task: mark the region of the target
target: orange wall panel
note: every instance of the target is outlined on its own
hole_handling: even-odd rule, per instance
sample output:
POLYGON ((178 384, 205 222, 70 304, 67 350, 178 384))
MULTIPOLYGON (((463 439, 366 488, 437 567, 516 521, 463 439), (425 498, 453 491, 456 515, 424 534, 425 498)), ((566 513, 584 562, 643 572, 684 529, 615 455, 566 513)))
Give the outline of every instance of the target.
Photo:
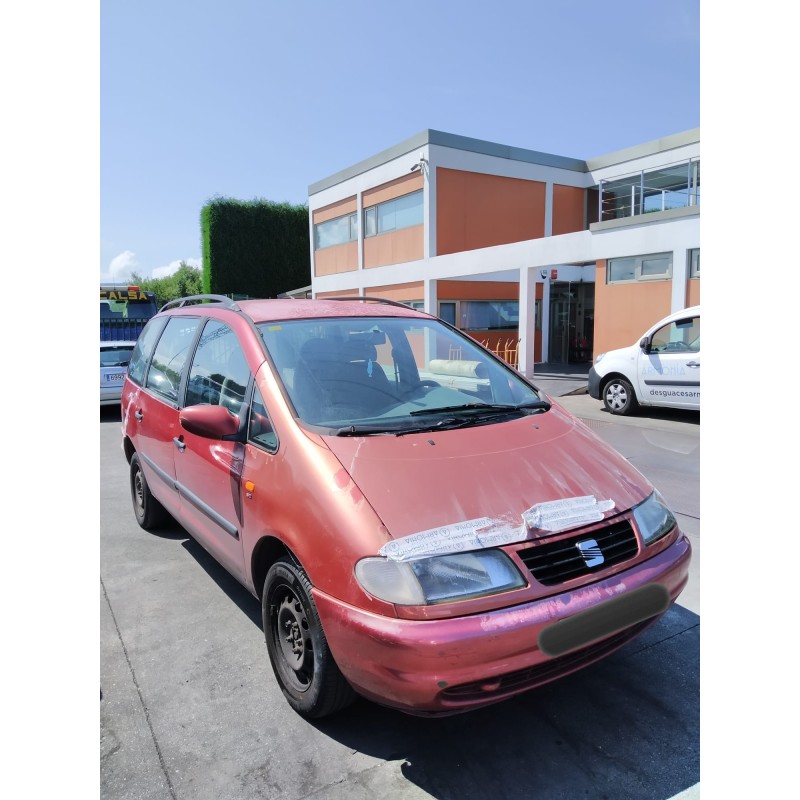
MULTIPOLYGON (((519 284, 514 282, 459 281, 440 280, 437 283, 437 296, 439 301, 476 300, 519 300, 519 284)), ((366 290, 368 294, 402 302, 423 300, 424 294, 424 287, 422 281, 376 287, 372 287, 366 290)), ((536 289, 536 299, 541 299, 543 295, 543 284, 537 284, 536 289)))
POLYGON ((580 188, 554 184, 553 189, 553 203, 552 236, 586 230, 585 217, 585 190, 580 188))
POLYGON ((415 191, 423 189, 424 185, 422 176, 419 172, 399 178, 369 190, 362 193, 362 206, 365 208, 390 200, 415 191))
POLYGON ((422 281, 417 281, 404 284, 399 284, 367 288, 364 292, 369 296, 379 297, 400 302, 421 301, 424 296, 424 289, 422 281))
POLYGON ((422 259, 424 255, 424 225, 418 225, 400 230, 368 237, 364 239, 364 267, 369 268, 401 263, 422 259))
POLYGON ((314 269, 316 277, 357 270, 358 266, 358 242, 348 242, 340 245, 336 245, 314 251, 314 269))
POLYGON ((356 297, 360 294, 357 289, 351 289, 349 290, 340 290, 324 292, 320 292, 315 295, 315 299, 321 299, 331 297, 346 297, 351 296, 356 297))
POLYGON ((700 279, 698 278, 687 280, 686 295, 686 307, 700 305, 700 279))
POLYGON ((595 326, 594 355, 614 349, 634 344, 647 328, 671 312, 672 282, 669 280, 606 285, 606 260, 599 260, 596 267, 595 292, 595 326))
POLYGON ((544 237, 545 183, 442 168, 437 168, 437 255, 468 251, 474 249, 544 237))
MULTIPOLYGON (((463 281, 440 280, 437 284, 437 295, 439 300, 519 300, 519 282, 463 281)), ((541 287, 537 286, 539 297, 541 294, 541 287)))
POLYGON ((313 223, 317 224, 348 214, 356 212, 357 208, 357 204, 356 197, 351 197, 316 210, 313 213, 313 223))

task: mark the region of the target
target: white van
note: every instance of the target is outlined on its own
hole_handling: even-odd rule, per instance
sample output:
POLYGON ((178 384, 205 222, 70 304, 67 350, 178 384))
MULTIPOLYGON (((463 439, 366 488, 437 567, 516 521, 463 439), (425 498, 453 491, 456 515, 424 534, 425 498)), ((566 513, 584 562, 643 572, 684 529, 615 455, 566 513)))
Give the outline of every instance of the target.
POLYGON ((632 413, 640 406, 655 406, 696 410, 700 409, 700 305, 672 313, 652 326, 636 344, 599 354, 589 372, 588 392, 591 397, 602 400, 609 413, 622 415, 632 413))

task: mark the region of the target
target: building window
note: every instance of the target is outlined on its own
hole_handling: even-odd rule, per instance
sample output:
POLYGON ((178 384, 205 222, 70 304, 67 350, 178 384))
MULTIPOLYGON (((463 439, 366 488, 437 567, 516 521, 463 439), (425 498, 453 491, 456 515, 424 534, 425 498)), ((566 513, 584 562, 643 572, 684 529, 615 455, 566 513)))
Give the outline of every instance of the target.
POLYGON ((639 281, 658 280, 667 280, 671 278, 672 272, 672 253, 662 253, 640 256, 612 259, 608 259, 607 278, 607 284, 639 281))
POLYGON ((443 301, 439 303, 439 317, 441 319, 454 327, 456 326, 456 302, 451 302, 443 301))
POLYGON ((423 191, 421 190, 364 209, 364 236, 368 237, 423 224, 423 191))
POLYGON ((519 301, 460 301, 460 329, 465 330, 490 330, 517 329, 519 325, 519 301))
POLYGON ((316 250, 357 240, 358 236, 357 219, 357 212, 346 215, 314 225, 314 244, 316 250))
POLYGON ((700 278, 700 248, 695 248, 690 250, 689 251, 689 278, 700 278))

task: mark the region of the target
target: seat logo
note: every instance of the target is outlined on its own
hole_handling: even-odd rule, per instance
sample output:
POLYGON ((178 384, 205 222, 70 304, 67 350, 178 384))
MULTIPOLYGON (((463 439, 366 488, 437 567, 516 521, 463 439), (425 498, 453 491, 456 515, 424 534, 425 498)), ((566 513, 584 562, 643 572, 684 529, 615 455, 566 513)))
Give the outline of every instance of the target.
POLYGON ((591 567, 598 566, 604 563, 604 557, 598 543, 593 539, 589 539, 576 543, 576 547, 580 552, 583 559, 587 567, 591 567))

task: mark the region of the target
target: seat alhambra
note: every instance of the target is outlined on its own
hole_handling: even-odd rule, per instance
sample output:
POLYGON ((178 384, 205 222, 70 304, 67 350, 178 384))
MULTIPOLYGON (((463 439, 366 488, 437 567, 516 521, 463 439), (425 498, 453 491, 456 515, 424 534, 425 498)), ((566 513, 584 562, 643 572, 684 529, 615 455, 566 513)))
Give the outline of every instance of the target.
POLYGON ((157 529, 171 516, 261 602, 266 649, 276 679, 291 707, 309 719, 341 711, 357 696, 416 715, 453 714, 503 700, 598 661, 638 635, 667 611, 686 584, 691 547, 659 493, 633 466, 553 400, 492 353, 441 320, 399 304, 367 298, 311 300, 232 300, 211 295, 173 300, 149 322, 137 342, 123 387, 121 427, 135 517, 144 530, 157 529))

